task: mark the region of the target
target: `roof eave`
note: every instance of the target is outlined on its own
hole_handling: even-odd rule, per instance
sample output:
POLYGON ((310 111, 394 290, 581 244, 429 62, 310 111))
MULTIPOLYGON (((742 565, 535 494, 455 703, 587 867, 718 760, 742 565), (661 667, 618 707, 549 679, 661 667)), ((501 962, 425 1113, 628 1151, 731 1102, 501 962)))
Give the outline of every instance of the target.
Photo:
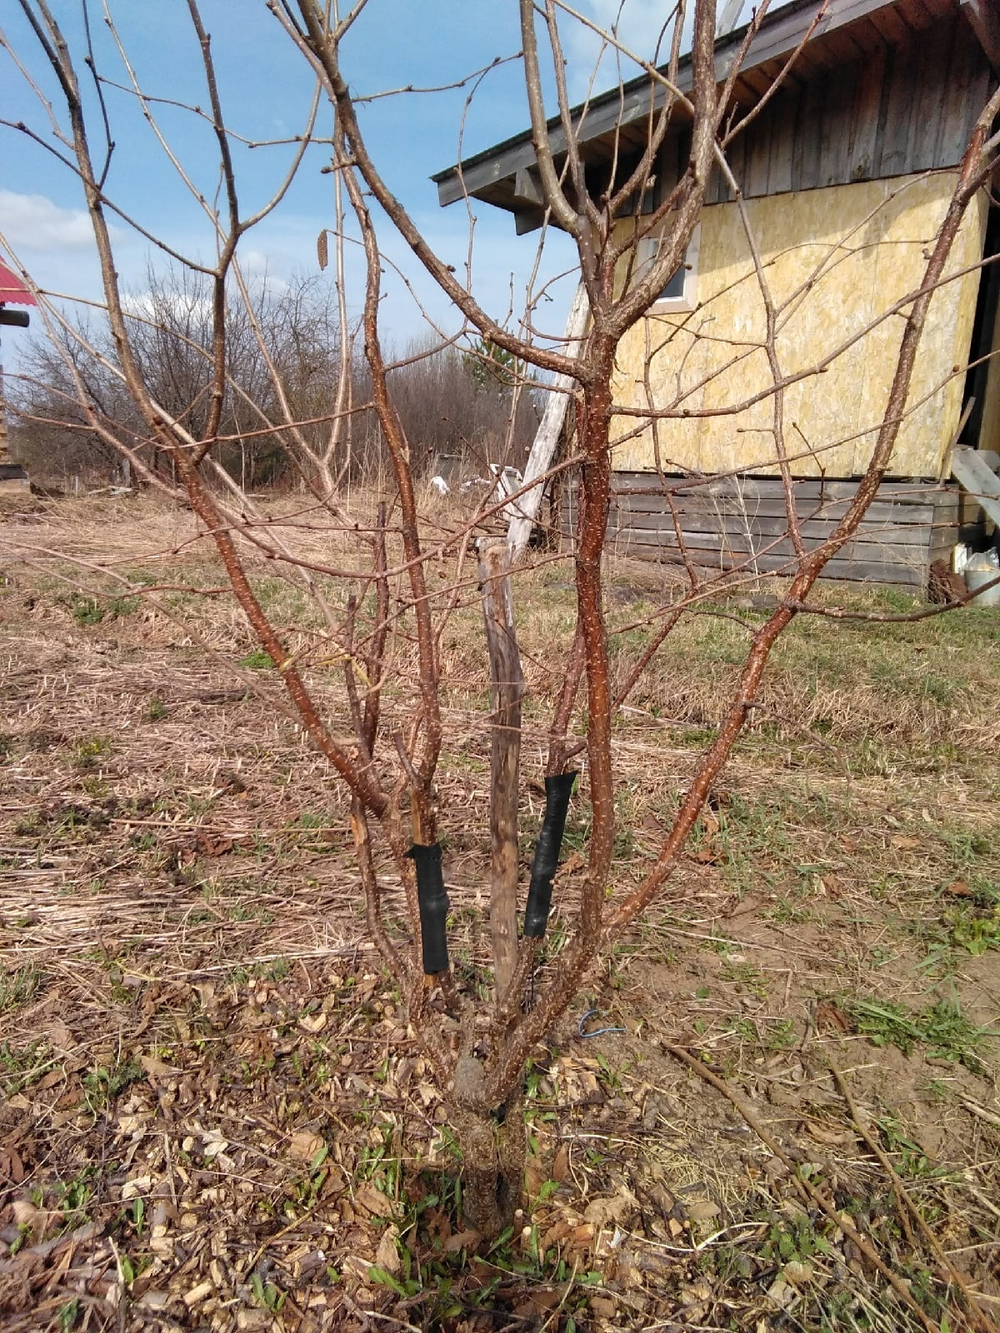
MULTIPOLYGON (((535 154, 530 129, 430 177, 438 187, 439 204, 443 207, 468 197, 482 198, 484 192, 535 164, 535 154)), ((644 74, 588 103, 574 108, 571 114, 584 143, 629 125, 663 105, 665 89, 661 83, 651 87, 650 78, 644 74)), ((765 63, 790 56, 804 40, 821 7, 822 0, 794 0, 767 15, 740 69, 745 73, 765 63)), ((830 0, 810 40, 814 40, 881 9, 893 7, 895 0, 830 0)), ((746 25, 718 39, 715 48, 716 81, 720 86, 728 76, 750 25, 746 25)), ((560 118, 548 121, 550 149, 557 158, 567 148, 560 118)), ((683 94, 690 92, 694 82, 691 57, 686 55, 679 64, 676 87, 683 94)), ((989 0, 962 0, 962 4, 990 13, 989 0)), ((497 204, 516 212, 518 205, 512 193, 510 204, 497 204)))

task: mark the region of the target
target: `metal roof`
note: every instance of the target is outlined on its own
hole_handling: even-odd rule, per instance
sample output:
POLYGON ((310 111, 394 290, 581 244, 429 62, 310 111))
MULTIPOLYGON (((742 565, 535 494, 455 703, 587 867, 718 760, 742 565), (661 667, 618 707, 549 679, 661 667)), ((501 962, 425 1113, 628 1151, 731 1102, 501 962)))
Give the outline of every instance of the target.
POLYGON ((4 262, 0 259, 0 304, 37 305, 37 300, 21 280, 4 262))

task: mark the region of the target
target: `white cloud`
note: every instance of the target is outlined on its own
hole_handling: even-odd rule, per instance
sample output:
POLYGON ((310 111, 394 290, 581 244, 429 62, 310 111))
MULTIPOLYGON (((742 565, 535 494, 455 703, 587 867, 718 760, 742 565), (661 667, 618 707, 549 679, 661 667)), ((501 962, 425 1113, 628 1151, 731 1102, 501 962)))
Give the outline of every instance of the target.
POLYGON ((0 189, 0 228, 13 248, 20 250, 44 251, 53 250, 80 250, 92 248, 94 244, 93 233, 86 210, 62 208, 43 194, 26 194, 0 189))
POLYGON ((153 323, 161 321, 171 322, 182 326, 188 325, 196 329, 198 324, 210 321, 213 313, 213 305, 210 298, 178 290, 165 290, 158 292, 147 292, 131 294, 126 297, 125 307, 128 314, 153 323))

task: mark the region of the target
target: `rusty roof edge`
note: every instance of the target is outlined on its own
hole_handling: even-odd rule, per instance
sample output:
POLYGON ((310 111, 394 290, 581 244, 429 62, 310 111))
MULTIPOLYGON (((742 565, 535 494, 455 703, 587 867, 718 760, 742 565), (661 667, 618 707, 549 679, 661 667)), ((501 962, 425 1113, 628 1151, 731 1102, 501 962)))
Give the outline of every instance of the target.
MULTIPOLYGON (((438 185, 439 205, 445 207, 513 175, 516 171, 536 163, 530 128, 431 176, 432 182, 438 185)), ((591 100, 582 119, 584 142, 629 124, 663 104, 664 86, 657 85, 650 99, 650 79, 645 73, 591 100)), ((807 33, 822 0, 793 0, 767 15, 742 67, 744 71, 793 52, 807 33)), ((896 7, 897 0, 829 0, 826 12, 817 27, 813 40, 877 11, 896 7)), ((716 77, 720 84, 726 79, 750 24, 746 24, 717 39, 715 47, 716 77)), ((559 116, 548 122, 552 152, 557 155, 565 150, 565 140, 559 116)), ((688 91, 693 83, 690 53, 679 62, 677 85, 682 92, 688 91)), ((572 109, 574 120, 580 122, 583 104, 572 109)))

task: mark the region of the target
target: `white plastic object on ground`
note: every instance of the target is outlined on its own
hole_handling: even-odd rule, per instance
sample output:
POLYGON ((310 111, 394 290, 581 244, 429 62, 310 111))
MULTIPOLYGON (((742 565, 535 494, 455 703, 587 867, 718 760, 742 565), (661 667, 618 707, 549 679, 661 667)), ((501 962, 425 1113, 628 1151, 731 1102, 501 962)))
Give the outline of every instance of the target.
MULTIPOLYGON (((995 548, 969 557, 965 571, 965 579, 968 589, 973 592, 996 580, 1000 580, 1000 558, 995 548)), ((980 607, 1000 607, 1000 581, 993 586, 971 598, 971 604, 980 607)))

